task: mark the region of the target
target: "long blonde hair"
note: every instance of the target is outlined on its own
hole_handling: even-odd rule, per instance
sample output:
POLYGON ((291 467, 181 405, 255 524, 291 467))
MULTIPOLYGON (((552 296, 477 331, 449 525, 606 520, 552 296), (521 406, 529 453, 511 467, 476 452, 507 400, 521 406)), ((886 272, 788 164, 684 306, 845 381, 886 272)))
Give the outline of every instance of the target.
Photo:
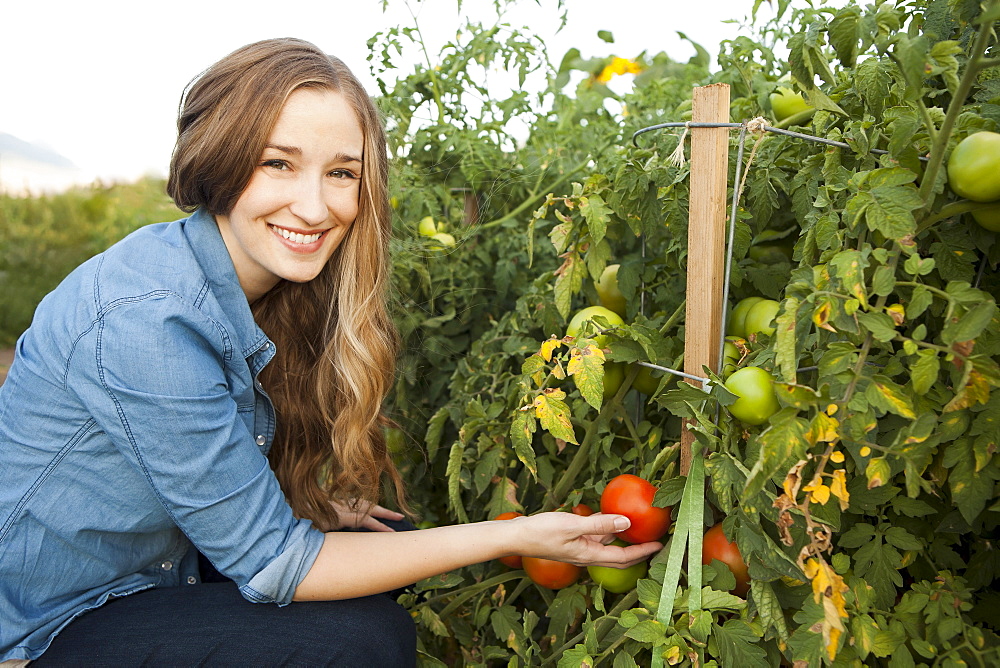
POLYGON ((282 282, 251 306, 257 323, 277 345, 277 356, 260 376, 276 408, 278 428, 268 459, 294 512, 327 530, 337 525, 339 516, 330 501, 367 505, 378 501, 385 478, 391 481, 398 504, 407 510, 402 482, 386 447, 382 404, 392 386, 399 340, 387 307, 391 221, 387 190, 388 168, 385 136, 379 113, 364 89, 344 63, 302 40, 280 39, 254 43, 237 50, 208 69, 185 92, 178 121, 178 140, 171 163, 168 192, 184 211, 204 207, 214 214, 228 214, 246 187, 282 106, 293 91, 306 86, 339 92, 356 112, 365 136, 358 216, 344 240, 319 275, 307 283, 282 282))

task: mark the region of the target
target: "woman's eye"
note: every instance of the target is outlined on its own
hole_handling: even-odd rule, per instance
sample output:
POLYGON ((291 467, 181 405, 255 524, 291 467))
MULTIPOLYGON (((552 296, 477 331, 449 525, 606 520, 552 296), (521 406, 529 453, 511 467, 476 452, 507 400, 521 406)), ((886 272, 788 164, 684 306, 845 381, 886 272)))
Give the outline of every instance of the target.
POLYGON ((284 160, 276 159, 271 159, 262 161, 261 166, 268 167, 276 169, 281 170, 287 169, 288 165, 284 160))
POLYGON ((352 172, 348 170, 335 170, 330 172, 330 176, 336 179, 354 179, 358 177, 352 172))

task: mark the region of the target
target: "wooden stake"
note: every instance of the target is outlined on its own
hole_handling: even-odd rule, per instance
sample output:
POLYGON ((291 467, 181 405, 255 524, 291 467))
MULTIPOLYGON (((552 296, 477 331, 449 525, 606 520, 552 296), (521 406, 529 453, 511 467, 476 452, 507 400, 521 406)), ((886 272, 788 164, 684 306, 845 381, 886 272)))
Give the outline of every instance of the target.
MULTIPOLYGON (((704 377, 704 365, 717 373, 719 366, 719 342, 723 328, 722 317, 722 300, 724 275, 729 133, 729 128, 691 128, 690 190, 685 340, 685 372, 704 377)), ((692 122, 729 123, 730 90, 726 83, 694 88, 692 104, 692 122)), ((694 437, 686 420, 681 437, 681 473, 686 476, 690 468, 694 437)))

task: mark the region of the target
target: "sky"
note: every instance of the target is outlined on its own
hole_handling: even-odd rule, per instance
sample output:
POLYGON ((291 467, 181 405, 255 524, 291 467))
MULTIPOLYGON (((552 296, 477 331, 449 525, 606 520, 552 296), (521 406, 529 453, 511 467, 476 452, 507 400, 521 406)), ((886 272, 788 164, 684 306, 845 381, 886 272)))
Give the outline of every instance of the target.
MULTIPOLYGON (((0 132, 52 149, 70 159, 87 179, 130 180, 145 174, 165 174, 175 137, 178 100, 187 83, 210 64, 240 46, 260 39, 289 36, 304 38, 344 60, 374 95, 378 90, 366 60, 368 38, 394 25, 413 25, 412 10, 434 54, 463 25, 465 16, 494 22, 493 0, 463 0, 460 15, 456 0, 391 0, 384 13, 381 0, 357 0, 347 3, 311 0, 260 1, 178 0, 157 4, 118 0, 67 1, 63 0, 7 0, 0 11, 0 132)), ((550 59, 557 62, 569 47, 577 47, 585 57, 665 52, 675 60, 686 61, 695 51, 676 34, 681 31, 715 55, 720 41, 738 36, 741 27, 723 20, 746 18, 754 0, 708 0, 681 2, 666 0, 633 0, 615 3, 593 0, 564 0, 569 20, 561 32, 556 0, 523 0, 504 16, 513 27, 532 26, 530 31, 546 41, 550 59), (609 45, 597 37, 598 30, 611 31, 615 41, 609 45)))

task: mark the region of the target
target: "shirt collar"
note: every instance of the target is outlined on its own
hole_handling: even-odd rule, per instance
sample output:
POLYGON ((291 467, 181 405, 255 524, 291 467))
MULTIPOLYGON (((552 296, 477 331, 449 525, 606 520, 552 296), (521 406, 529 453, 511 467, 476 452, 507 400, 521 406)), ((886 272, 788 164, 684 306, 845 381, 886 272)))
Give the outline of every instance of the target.
POLYGON ((213 215, 203 208, 199 208, 187 219, 184 229, 196 260, 207 278, 211 290, 235 330, 243 356, 247 357, 269 343, 267 337, 255 322, 248 302, 237 277, 235 268, 213 215))

